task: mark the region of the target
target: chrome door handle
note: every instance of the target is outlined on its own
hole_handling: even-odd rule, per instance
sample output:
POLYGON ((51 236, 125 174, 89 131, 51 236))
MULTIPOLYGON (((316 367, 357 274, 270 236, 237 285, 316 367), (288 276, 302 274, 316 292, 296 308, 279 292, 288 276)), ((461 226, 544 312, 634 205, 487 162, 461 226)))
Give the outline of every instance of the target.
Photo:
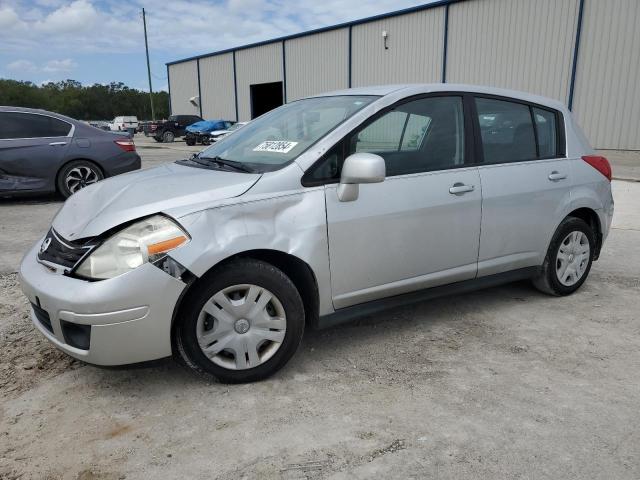
POLYGON ((67 142, 52 142, 48 144, 51 146, 63 146, 67 144, 67 142))
POLYGON ((557 181, 568 178, 567 177, 567 174, 563 174, 558 172, 559 171, 554 171, 549 174, 548 179, 552 181, 557 181))
POLYGON ((452 194, 456 195, 463 194, 469 192, 474 191, 474 186, 472 185, 466 185, 462 183, 458 182, 456 182, 453 186, 449 188, 449 193, 452 194))

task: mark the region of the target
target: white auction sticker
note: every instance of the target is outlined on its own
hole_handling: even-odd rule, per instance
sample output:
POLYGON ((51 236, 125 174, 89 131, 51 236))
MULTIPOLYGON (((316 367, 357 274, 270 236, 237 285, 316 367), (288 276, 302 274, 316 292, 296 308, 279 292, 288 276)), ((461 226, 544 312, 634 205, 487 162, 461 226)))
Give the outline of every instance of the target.
POLYGON ((265 141, 263 142, 253 149, 253 151, 283 153, 287 153, 293 149, 299 142, 288 141, 282 140, 271 140, 269 141, 265 141))

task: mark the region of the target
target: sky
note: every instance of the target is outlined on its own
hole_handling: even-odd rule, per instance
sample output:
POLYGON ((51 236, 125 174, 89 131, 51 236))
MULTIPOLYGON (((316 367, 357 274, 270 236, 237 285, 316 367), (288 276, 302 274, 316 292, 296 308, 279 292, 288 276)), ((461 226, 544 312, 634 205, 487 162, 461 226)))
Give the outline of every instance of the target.
POLYGON ((216 1, 190 0, 0 0, 0 78, 27 80, 39 84, 67 79, 77 80, 85 84, 122 82, 132 88, 148 91, 141 9, 146 9, 153 90, 167 90, 166 62, 326 26, 427 3, 434 0, 296 0, 222 0, 216 1))

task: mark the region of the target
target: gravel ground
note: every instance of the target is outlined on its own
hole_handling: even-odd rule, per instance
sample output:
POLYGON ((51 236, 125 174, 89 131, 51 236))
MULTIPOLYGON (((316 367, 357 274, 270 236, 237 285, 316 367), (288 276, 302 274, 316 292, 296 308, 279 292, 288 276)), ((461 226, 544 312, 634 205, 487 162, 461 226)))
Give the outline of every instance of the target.
MULTIPOLYGON (((523 282, 393 310, 340 327, 306 334, 297 356, 278 374, 268 381, 249 385, 228 386, 200 381, 167 360, 141 368, 100 369, 71 360, 44 341, 31 325, 14 273, 21 253, 43 233, 60 203, 52 199, 0 203, 0 240, 3 245, 0 274, 0 479, 291 478, 459 478, 640 479, 640 326, 638 317, 640 310, 640 183, 615 182, 616 216, 609 240, 587 283, 575 295, 559 299, 542 295, 523 282)), ((146 165, 182 152, 177 144, 173 150, 141 149, 146 165)))

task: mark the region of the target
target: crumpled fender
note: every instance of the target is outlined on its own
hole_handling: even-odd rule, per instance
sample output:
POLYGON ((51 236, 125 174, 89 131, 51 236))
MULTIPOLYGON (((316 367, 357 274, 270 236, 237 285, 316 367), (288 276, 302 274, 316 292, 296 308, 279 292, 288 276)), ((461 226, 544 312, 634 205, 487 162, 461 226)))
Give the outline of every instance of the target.
POLYGON ((182 216, 178 220, 192 237, 191 242, 171 253, 171 257, 200 277, 217 264, 234 255, 251 250, 274 250, 292 255, 305 262, 311 269, 317 281, 321 315, 333 312, 331 299, 324 187, 285 192, 275 195, 249 197, 244 201, 240 200, 233 204, 211 208, 182 216))

